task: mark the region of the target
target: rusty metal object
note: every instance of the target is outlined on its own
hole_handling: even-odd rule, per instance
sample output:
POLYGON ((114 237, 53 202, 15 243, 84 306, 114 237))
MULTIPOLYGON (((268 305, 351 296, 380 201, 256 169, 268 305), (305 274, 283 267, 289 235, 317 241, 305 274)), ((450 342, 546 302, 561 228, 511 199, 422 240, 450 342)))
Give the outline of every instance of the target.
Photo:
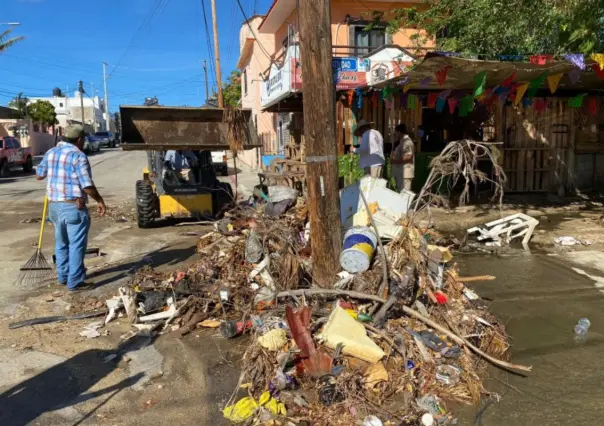
MULTIPOLYGON (((214 108, 165 107, 161 106, 120 106, 122 130, 122 150, 169 150, 173 149, 216 150, 229 149, 228 138, 228 124, 223 122, 223 110, 214 108)), ((251 110, 243 110, 243 115, 248 121, 246 140, 244 144, 245 149, 261 146, 249 120, 251 116, 251 110)))

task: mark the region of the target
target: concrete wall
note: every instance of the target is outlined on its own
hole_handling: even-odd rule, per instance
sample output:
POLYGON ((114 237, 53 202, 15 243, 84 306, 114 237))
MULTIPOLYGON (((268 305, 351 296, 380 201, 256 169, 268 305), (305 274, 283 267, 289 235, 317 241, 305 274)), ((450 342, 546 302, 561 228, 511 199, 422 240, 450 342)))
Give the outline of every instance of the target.
POLYGON ((27 147, 31 148, 33 155, 43 155, 51 148, 55 146, 55 136, 51 134, 40 132, 35 132, 33 123, 28 119, 0 119, 0 137, 5 136, 15 136, 20 140, 22 147, 27 147), (14 129, 18 129, 15 135, 14 129))

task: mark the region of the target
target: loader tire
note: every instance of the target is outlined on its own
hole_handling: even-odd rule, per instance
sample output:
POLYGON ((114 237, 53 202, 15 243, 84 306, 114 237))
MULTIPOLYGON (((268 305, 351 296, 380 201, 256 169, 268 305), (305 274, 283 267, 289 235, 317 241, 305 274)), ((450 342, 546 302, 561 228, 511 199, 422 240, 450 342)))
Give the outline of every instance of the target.
POLYGON ((137 223, 140 228, 148 228, 152 226, 155 216, 155 195, 150 181, 140 180, 136 182, 136 201, 137 223))

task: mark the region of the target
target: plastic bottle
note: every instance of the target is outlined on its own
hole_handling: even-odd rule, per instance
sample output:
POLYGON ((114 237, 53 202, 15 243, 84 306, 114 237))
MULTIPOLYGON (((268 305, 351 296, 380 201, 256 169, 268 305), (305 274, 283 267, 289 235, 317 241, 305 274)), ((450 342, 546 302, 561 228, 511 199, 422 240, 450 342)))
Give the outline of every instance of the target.
POLYGON ((580 336, 584 336, 586 335, 591 324, 589 320, 586 318, 584 318, 579 320, 577 324, 574 328, 574 331, 575 335, 580 336))

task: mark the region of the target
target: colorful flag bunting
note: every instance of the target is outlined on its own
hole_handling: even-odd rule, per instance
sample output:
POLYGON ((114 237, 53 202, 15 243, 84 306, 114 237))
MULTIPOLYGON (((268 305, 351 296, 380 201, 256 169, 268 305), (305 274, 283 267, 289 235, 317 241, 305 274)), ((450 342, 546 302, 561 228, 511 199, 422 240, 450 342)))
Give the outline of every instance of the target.
POLYGON ((517 73, 515 72, 514 72, 502 82, 501 86, 505 87, 509 87, 512 85, 513 81, 516 77, 517 73))
POLYGON ((551 94, 555 93, 558 87, 560 81, 563 75, 563 73, 558 73, 551 75, 547 76, 548 84, 551 94))
POLYGON ((373 108, 374 107, 376 107, 378 103, 378 92, 376 91, 375 90, 372 94, 371 100, 373 108))
POLYGON ((582 70, 585 70, 585 64, 584 55, 579 53, 580 54, 565 54, 564 57, 566 60, 572 63, 577 67, 582 70))
POLYGON ((392 107, 392 103, 389 98, 384 98, 384 101, 386 109, 391 109, 392 107))
POLYGON ((531 63, 537 65, 545 65, 553 61, 553 55, 534 55, 529 57, 530 64, 531 63))
POLYGON ((541 87, 547 76, 545 72, 535 79, 531 80, 529 85, 529 89, 526 95, 526 97, 530 98, 534 97, 539 88, 541 87))
POLYGON ((522 103, 524 107, 528 107, 532 105, 533 102, 531 98, 525 97, 522 99, 522 103))
POLYGON ((547 102, 545 99, 541 98, 535 98, 533 102, 533 106, 535 110, 539 113, 543 112, 546 108, 547 106, 547 102))
POLYGON ((575 96, 576 97, 570 98, 569 97, 568 105, 571 107, 575 108, 579 108, 583 105, 583 101, 586 95, 586 93, 575 96))
POLYGON ((597 64, 593 64, 592 67, 592 69, 600 79, 604 79, 604 68, 602 68, 597 64))
POLYGON ((460 116, 467 116, 469 112, 473 110, 474 106, 474 100, 473 96, 467 95, 461 99, 460 108, 460 116))
POLYGON ((407 99, 407 108, 410 110, 415 110, 417 107, 417 99, 416 95, 409 95, 407 99))
POLYGON ((568 75, 571 82, 571 84, 576 84, 580 79, 581 75, 581 71, 579 68, 575 68, 569 72, 568 75))
POLYGON ((588 100, 588 109, 589 113, 593 116, 597 115, 598 110, 598 106, 597 99, 594 97, 590 97, 588 100))
POLYGON ((439 98, 445 100, 449 97, 452 91, 452 89, 448 89, 443 91, 439 94, 439 98))
POLYGON ((440 97, 438 97, 436 101, 436 111, 440 114, 443 110, 447 100, 440 97))
POLYGON ((385 101, 386 100, 391 98, 392 90, 391 88, 387 86, 382 91, 382 97, 385 101))
POLYGON ((518 105, 522 99, 529 86, 529 82, 518 85, 516 88, 515 99, 514 103, 516 104, 514 105, 518 105))
POLYGON ((437 99, 439 99, 438 94, 439 93, 431 92, 428 95, 428 108, 435 108, 436 106, 437 99))
POLYGON ((451 114, 454 114, 456 108, 459 101, 455 98, 449 98, 448 101, 449 110, 451 114))
POLYGON ((441 86, 445 83, 449 69, 451 69, 451 66, 446 66, 441 69, 435 72, 435 75, 437 79, 439 85, 441 85, 441 86))
POLYGON ((482 71, 476 75, 474 80, 475 84, 474 93, 474 97, 478 97, 479 96, 484 92, 486 85, 487 78, 487 74, 486 71, 482 71))
POLYGON ((599 53, 595 53, 591 55, 591 59, 592 59, 599 64, 600 69, 604 69, 604 54, 599 53))

